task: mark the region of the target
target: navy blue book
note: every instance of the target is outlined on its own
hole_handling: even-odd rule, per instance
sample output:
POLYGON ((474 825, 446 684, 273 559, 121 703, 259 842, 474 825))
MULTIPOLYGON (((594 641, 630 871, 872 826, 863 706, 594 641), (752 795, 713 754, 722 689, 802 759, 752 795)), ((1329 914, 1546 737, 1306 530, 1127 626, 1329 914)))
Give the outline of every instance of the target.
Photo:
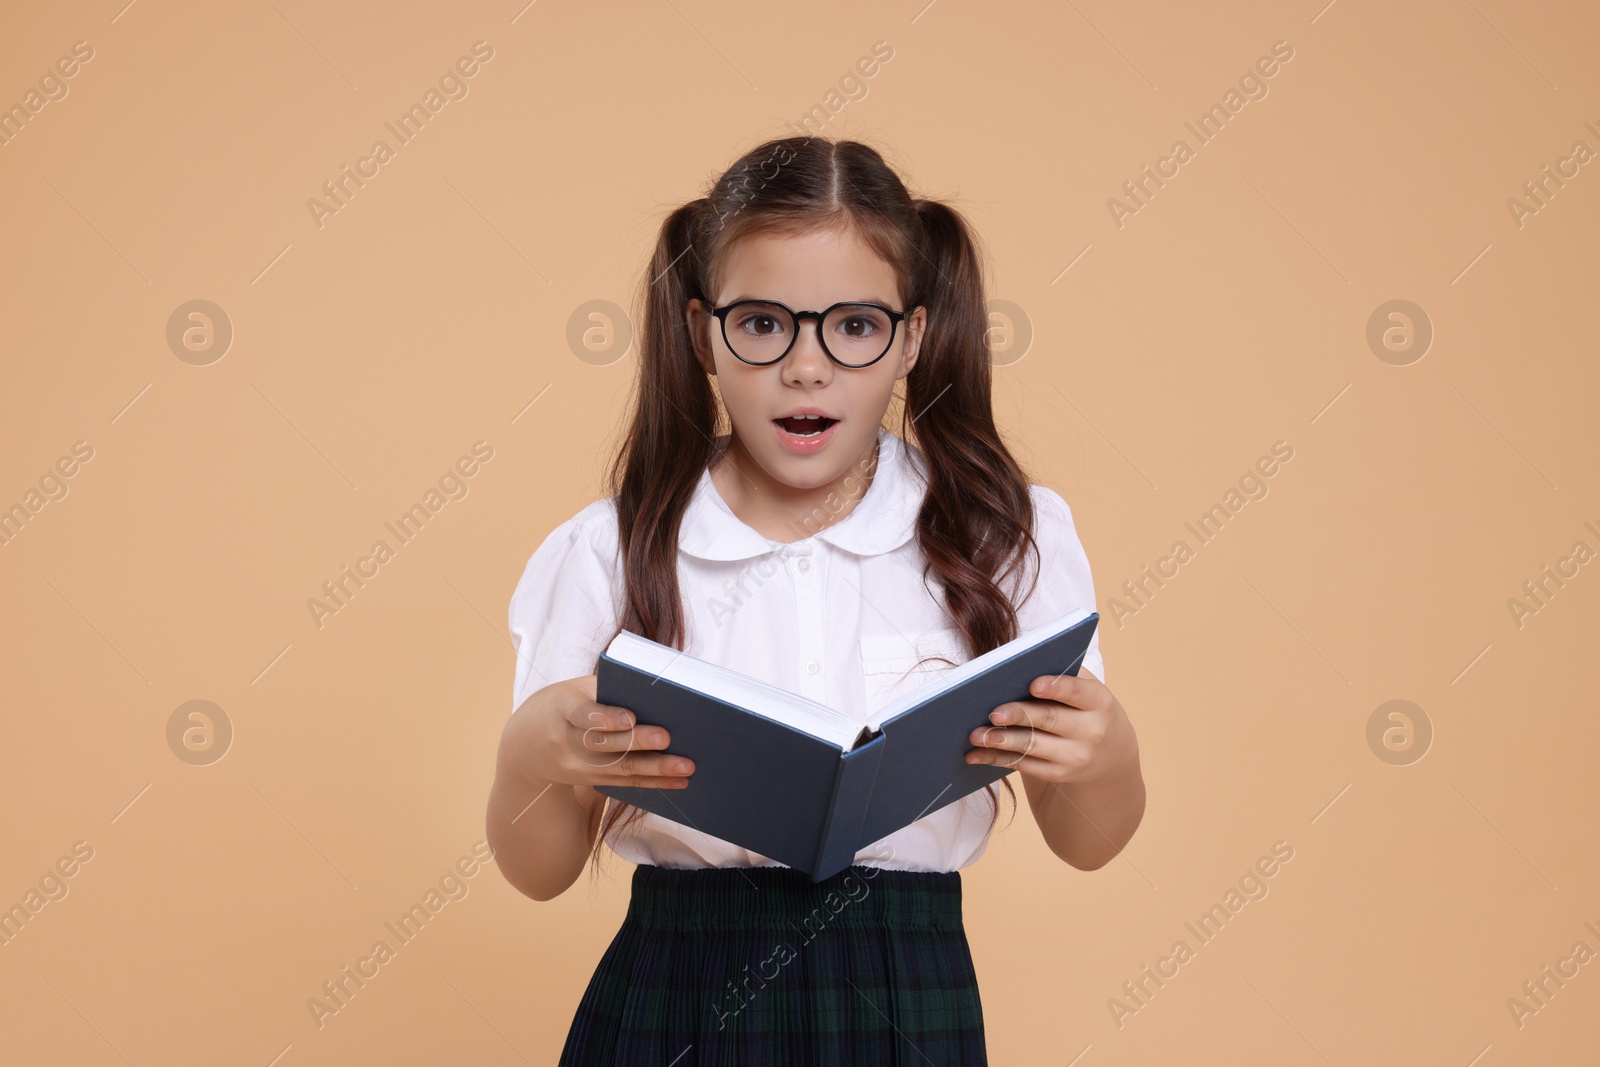
POLYGON ((1011 773, 1012 768, 964 762, 972 729, 986 724, 993 708, 1009 701, 1031 699, 1027 688, 1036 676, 1078 673, 1099 615, 1080 609, 958 666, 878 710, 866 721, 623 630, 601 655, 597 671, 597 702, 632 709, 639 724, 661 725, 671 734, 669 752, 695 761, 686 789, 598 786, 596 791, 799 869, 816 883, 851 865, 857 852, 919 819, 1011 773))

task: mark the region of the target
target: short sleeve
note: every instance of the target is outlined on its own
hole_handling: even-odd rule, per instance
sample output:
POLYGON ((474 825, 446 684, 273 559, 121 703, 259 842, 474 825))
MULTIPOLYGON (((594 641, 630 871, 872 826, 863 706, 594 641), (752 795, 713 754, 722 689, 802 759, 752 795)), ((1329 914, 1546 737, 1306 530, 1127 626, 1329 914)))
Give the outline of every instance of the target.
MULTIPOLYGON (((1078 536, 1070 507, 1060 495, 1047 487, 1032 484, 1030 488, 1035 510, 1034 536, 1039 550, 1038 584, 1018 611, 1022 630, 1045 624, 1079 608, 1092 612, 1096 610, 1093 580, 1089 562, 1078 536)), ((1102 682, 1106 680, 1099 646, 1100 626, 1096 626, 1082 665, 1102 682)), ((1019 587, 1026 592, 1029 584, 1025 580, 1019 587)))
POLYGON ((509 630, 516 657, 512 711, 516 710, 535 691, 555 682, 593 674, 598 656, 616 631, 620 614, 618 543, 613 500, 598 501, 555 528, 532 554, 512 596, 509 608, 509 630))

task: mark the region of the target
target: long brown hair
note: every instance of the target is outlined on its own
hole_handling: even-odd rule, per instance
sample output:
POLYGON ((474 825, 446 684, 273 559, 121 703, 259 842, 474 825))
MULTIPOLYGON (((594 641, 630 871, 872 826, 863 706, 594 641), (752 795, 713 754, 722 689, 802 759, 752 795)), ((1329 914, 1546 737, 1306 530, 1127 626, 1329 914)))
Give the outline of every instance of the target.
MULTIPOLYGON (((927 322, 917 363, 906 379, 899 409, 899 435, 917 444, 927 460, 928 485, 917 520, 917 541, 949 615, 975 657, 1018 635, 1016 609, 1001 584, 1022 573, 1025 553, 1038 554, 1028 480, 1002 441, 992 418, 988 319, 982 263, 973 235, 960 213, 941 201, 915 198, 874 148, 855 140, 792 137, 768 141, 745 154, 714 182, 706 195, 674 209, 663 221, 643 289, 638 373, 630 423, 609 469, 608 489, 616 498, 626 595, 619 627, 681 649, 686 627, 676 578, 680 521, 715 447, 719 410, 710 379, 695 360, 684 310, 691 297, 710 301, 729 247, 752 233, 794 233, 849 226, 897 272, 905 307, 927 306, 927 322)), ((609 831, 645 812, 607 797, 608 807, 592 849, 596 873, 609 831)), ((999 801, 993 785, 986 788, 994 807, 990 827, 998 819, 999 801)), ((1015 792, 1009 776, 1001 780, 1015 805, 1015 792)))

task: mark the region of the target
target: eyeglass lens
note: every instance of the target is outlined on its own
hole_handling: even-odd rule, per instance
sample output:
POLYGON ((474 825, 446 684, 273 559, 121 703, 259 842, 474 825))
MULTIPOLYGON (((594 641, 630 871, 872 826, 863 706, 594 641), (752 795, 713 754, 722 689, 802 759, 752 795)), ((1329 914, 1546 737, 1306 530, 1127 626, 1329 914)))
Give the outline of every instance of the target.
MULTIPOLYGON (((825 350, 841 363, 856 365, 872 362, 884 354, 892 341, 894 322, 884 311, 870 306, 843 306, 832 309, 820 324, 825 350)), ((735 355, 752 363, 767 363, 779 359, 791 345, 797 326, 793 316, 782 305, 767 303, 748 303, 735 308, 725 317, 725 338, 735 355)))

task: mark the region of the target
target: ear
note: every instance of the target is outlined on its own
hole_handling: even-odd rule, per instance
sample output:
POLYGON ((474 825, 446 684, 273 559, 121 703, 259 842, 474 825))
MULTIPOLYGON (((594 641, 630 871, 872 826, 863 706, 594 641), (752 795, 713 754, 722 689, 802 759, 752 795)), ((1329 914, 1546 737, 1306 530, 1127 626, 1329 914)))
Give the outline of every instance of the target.
POLYGON ((905 378, 914 366, 919 356, 921 343, 925 332, 927 317, 927 309, 923 306, 919 306, 905 319, 906 339, 900 359, 897 378, 905 378))
POLYGON ((702 370, 709 376, 716 376, 716 369, 710 341, 710 328, 714 318, 708 312, 704 303, 697 298, 691 298, 686 304, 685 319, 695 357, 702 370))

